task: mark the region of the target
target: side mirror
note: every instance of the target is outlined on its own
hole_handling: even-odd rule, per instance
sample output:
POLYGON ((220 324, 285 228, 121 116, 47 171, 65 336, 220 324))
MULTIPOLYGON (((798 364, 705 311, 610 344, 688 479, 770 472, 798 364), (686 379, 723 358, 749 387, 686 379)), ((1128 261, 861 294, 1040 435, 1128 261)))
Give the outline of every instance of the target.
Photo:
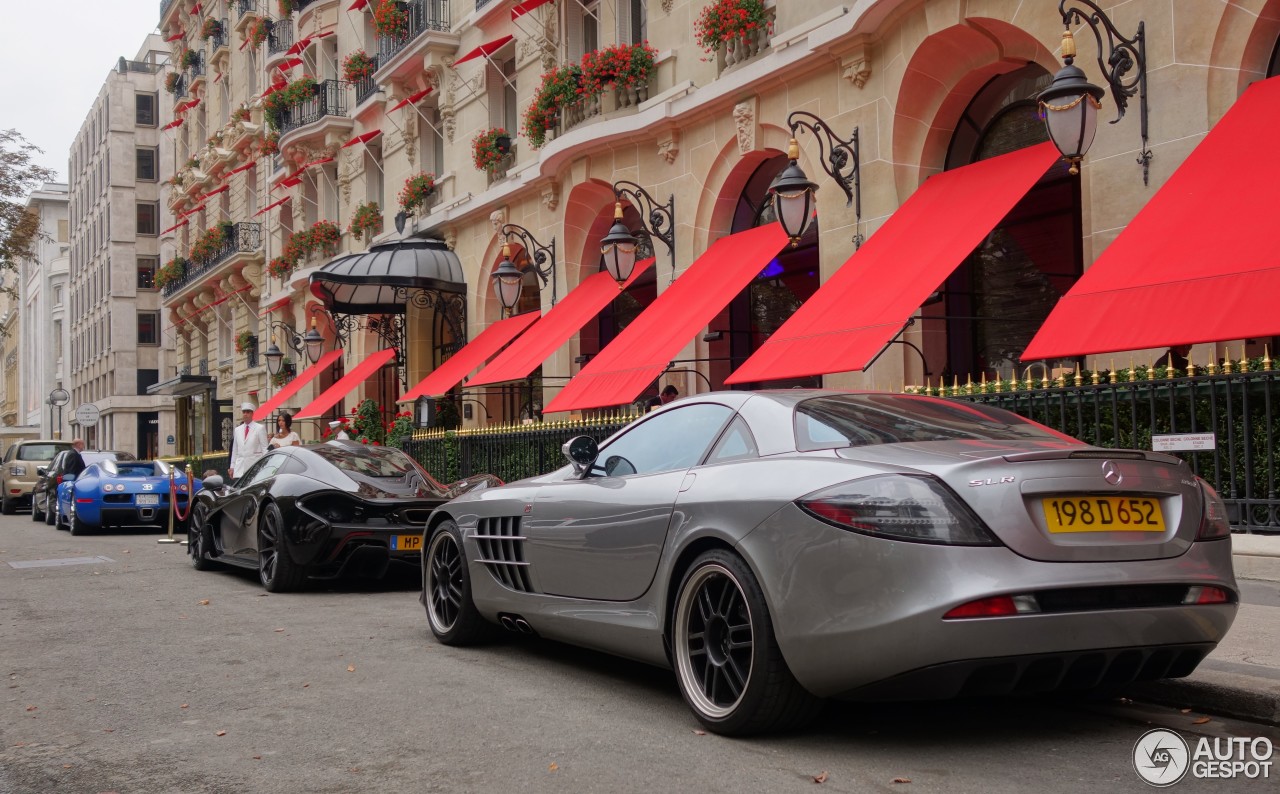
POLYGON ((73 474, 65 474, 62 478, 62 483, 73 483, 77 480, 77 475, 73 474))
POLYGON ((221 490, 224 486, 224 480, 222 476, 218 475, 211 475, 204 478, 202 482, 202 489, 205 489, 213 491, 221 490))
POLYGON ((44 477, 48 475, 48 471, 46 467, 42 466, 37 467, 36 471, 38 475, 44 477))
POLYGON ((591 436, 577 436, 562 444, 562 452, 572 465, 575 473, 580 477, 584 476, 599 455, 598 443, 591 436))

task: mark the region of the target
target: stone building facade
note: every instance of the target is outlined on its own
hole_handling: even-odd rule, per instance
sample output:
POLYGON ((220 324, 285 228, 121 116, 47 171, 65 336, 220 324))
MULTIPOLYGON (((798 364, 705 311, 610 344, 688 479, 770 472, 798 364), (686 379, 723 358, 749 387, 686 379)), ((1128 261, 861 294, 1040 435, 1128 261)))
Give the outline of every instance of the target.
POLYGON ((40 236, 35 245, 35 256, 24 263, 18 276, 21 298, 19 342, 13 367, 7 360, 5 371, 21 384, 21 424, 37 428, 40 438, 68 438, 70 417, 65 406, 50 406, 49 400, 54 391, 70 387, 67 353, 70 340, 69 285, 70 235, 68 211, 69 200, 68 185, 59 183, 47 183, 30 195, 27 202, 28 211, 39 215, 40 236))
POLYGON ((132 60, 121 58, 109 73, 73 143, 69 159, 70 191, 70 279, 67 316, 70 334, 67 369, 72 415, 80 405, 93 404, 101 417, 95 425, 76 428, 75 435, 86 439, 90 448, 126 450, 144 458, 173 453, 174 411, 172 400, 146 394, 148 388, 176 366, 172 359, 173 343, 161 327, 161 299, 154 282, 162 249, 160 233, 169 217, 160 196, 161 184, 173 171, 172 148, 164 145, 160 132, 172 112, 159 98, 168 46, 155 34, 148 36, 132 60))
MULTIPOLYGON (((378 349, 395 343, 403 354, 324 411, 322 419, 349 412, 359 397, 375 397, 388 412, 397 396, 504 315, 490 285, 512 223, 537 243, 555 242, 554 280, 528 272, 518 310, 548 309, 601 268, 601 240, 614 221, 615 181, 636 182, 661 203, 673 198, 674 263, 655 240, 656 265, 520 382, 454 392, 468 423, 515 421, 539 414, 563 385, 718 239, 770 220, 767 186, 787 162, 789 113, 808 111, 843 137, 858 131, 861 216, 823 170, 815 136, 801 133, 799 163, 818 184, 817 230, 767 267, 671 358, 676 363, 639 396, 642 400, 670 382, 685 394, 716 388, 932 175, 1046 139, 1034 100, 1061 66, 1062 18, 1052 0, 792 0, 763 3, 761 30, 702 48, 697 24, 711 0, 514 3, 503 0, 414 0, 398 3, 322 0, 205 2, 197 15, 191 0, 164 0, 161 32, 172 41, 174 65, 191 49, 167 104, 187 107, 175 132, 178 181, 165 203, 186 225, 176 231, 171 248, 184 257, 199 236, 219 222, 233 223, 236 241, 228 255, 187 269, 164 290, 167 319, 175 327, 180 365, 192 378, 170 389, 192 414, 192 443, 217 447, 216 419, 246 397, 263 402, 289 377, 269 377, 260 353, 314 326, 344 354, 284 405, 298 409, 378 349), (437 303, 417 305, 404 294, 404 321, 385 315, 334 318, 313 282, 342 258, 403 237, 442 240, 461 265, 466 330, 454 333, 437 303), (547 74, 601 50, 648 41, 655 51, 651 75, 639 87, 591 89, 559 110, 539 146, 521 129, 509 152, 484 168, 473 163, 473 140, 489 130, 520 127, 547 74), (397 201, 408 178, 430 173, 434 190, 396 229, 397 201), (288 242, 320 221, 331 221, 340 238, 300 252, 288 242), (365 204, 375 204, 381 229, 353 235, 349 224, 365 204), (382 36, 377 25, 387 13, 406 15, 397 33, 382 36), (194 389, 205 389, 223 413, 197 412, 194 389), (240 336, 256 337, 256 355, 234 352, 240 336), (373 63, 365 71, 345 69, 358 50, 373 63)), ((896 389, 930 379, 1023 374, 1017 356, 1055 301, 1122 230, 1250 83, 1277 73, 1280 0, 1214 3, 1133 0, 1103 4, 1120 31, 1146 30, 1149 136, 1143 141, 1134 107, 1117 125, 1102 123, 1079 177, 1060 169, 1047 175, 919 310, 917 321, 866 370, 774 384, 896 389), (1138 158, 1150 151, 1146 182, 1138 158)), ((1101 85, 1092 36, 1080 29, 1078 66, 1101 85)), ((628 201, 624 221, 636 232, 649 218, 628 201)), ((512 256, 526 268, 531 258, 517 235, 512 256)))

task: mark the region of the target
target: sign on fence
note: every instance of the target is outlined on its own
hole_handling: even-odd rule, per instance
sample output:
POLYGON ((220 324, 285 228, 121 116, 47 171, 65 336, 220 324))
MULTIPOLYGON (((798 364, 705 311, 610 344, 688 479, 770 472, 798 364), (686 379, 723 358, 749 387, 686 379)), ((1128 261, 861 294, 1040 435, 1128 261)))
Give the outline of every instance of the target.
POLYGON ((1166 434, 1152 436, 1152 450, 1165 452, 1184 451, 1212 451, 1217 443, 1215 433, 1166 434))

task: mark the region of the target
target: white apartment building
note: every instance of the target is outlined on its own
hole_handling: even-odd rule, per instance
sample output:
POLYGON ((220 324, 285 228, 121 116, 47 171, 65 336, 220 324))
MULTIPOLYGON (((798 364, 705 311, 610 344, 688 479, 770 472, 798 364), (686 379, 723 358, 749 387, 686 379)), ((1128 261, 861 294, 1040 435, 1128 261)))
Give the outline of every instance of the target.
POLYGON ((153 279, 161 254, 161 232, 168 216, 160 201, 160 185, 173 171, 172 148, 164 146, 162 128, 171 114, 159 97, 163 66, 168 58, 167 46, 159 36, 149 35, 133 60, 121 58, 107 77, 72 146, 69 161, 71 242, 70 283, 69 413, 90 402, 101 414, 96 425, 76 428, 75 436, 85 438, 91 448, 128 450, 144 458, 173 452, 173 401, 146 395, 146 388, 161 379, 163 370, 173 370, 172 341, 163 335, 160 320, 160 298, 153 279))
POLYGON ((46 183, 30 195, 27 202, 28 210, 39 217, 39 231, 32 258, 24 261, 17 276, 21 296, 19 313, 20 339, 14 362, 6 362, 6 372, 14 363, 20 388, 18 419, 20 424, 39 429, 38 436, 44 438, 69 437, 67 406, 50 405, 50 395, 69 386, 66 354, 70 338, 67 311, 70 256, 70 240, 68 220, 68 185, 60 183, 46 183))

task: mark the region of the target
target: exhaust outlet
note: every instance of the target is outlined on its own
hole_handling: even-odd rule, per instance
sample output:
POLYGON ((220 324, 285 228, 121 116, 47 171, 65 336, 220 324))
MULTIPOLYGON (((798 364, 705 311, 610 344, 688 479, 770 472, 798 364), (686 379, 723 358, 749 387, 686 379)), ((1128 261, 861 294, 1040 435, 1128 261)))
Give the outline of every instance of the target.
POLYGON ((514 621, 515 626, 523 633, 532 635, 536 633, 529 623, 522 618, 516 618, 514 621))
POLYGON ((518 631, 517 625, 514 619, 507 615, 502 615, 499 619, 501 626, 505 629, 514 632, 518 631))

